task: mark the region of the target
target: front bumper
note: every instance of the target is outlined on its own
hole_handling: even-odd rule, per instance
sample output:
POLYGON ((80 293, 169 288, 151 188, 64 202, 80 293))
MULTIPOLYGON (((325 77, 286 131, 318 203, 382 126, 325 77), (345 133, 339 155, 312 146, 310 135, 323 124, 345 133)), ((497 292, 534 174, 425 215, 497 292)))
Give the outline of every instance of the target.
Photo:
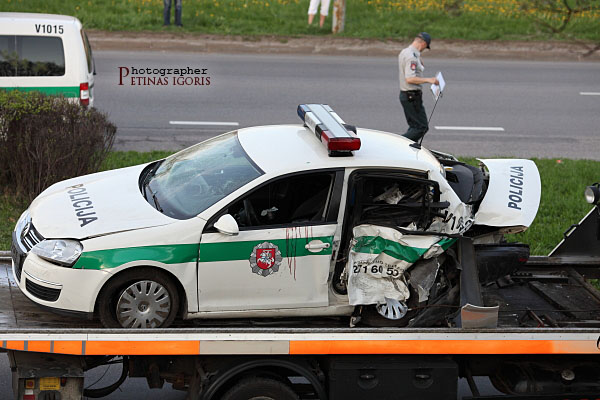
POLYGON ((108 280, 110 275, 107 271, 73 269, 68 267, 58 266, 43 259, 30 252, 26 254, 22 253, 17 249, 13 249, 13 273, 19 289, 31 300, 44 308, 48 308, 57 313, 89 318, 93 315, 96 298, 102 285, 108 280))

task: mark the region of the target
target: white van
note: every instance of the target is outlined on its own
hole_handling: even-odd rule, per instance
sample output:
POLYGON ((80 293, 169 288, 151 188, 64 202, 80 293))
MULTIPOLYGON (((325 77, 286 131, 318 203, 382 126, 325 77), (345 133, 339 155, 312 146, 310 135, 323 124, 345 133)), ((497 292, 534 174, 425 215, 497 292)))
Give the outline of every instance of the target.
POLYGON ((94 82, 95 66, 90 45, 81 23, 77 18, 69 16, 31 13, 0 13, 0 89, 31 91, 38 91, 53 95, 62 95, 87 106, 93 106, 94 94, 94 82))

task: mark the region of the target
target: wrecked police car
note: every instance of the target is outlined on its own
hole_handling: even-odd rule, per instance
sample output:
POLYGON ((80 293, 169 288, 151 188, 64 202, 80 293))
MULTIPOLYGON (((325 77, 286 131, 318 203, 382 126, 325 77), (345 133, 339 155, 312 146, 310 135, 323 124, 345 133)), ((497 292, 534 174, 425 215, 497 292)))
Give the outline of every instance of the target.
POLYGON ((528 256, 528 250, 500 243, 501 233, 525 230, 535 218, 540 198, 540 178, 535 164, 528 160, 482 160, 479 168, 467 165, 448 155, 427 150, 399 135, 349 126, 327 105, 310 104, 297 107, 303 124, 253 127, 226 133, 149 164, 93 174, 56 183, 39 195, 20 218, 13 233, 12 257, 15 278, 24 294, 39 305, 61 312, 90 318, 97 315, 105 327, 167 327, 177 318, 232 318, 349 316, 371 325, 414 326, 448 326, 459 308, 461 263, 456 241, 466 238, 476 245, 480 282, 491 281, 507 274, 528 256))

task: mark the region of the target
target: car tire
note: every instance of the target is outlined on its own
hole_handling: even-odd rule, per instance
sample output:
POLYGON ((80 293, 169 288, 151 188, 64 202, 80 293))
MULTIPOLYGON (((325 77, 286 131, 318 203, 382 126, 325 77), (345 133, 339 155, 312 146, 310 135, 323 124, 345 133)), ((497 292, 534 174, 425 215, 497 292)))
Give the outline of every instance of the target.
POLYGON ((242 380, 225 393, 221 398, 221 400, 297 400, 299 399, 295 392, 287 385, 277 380, 268 378, 254 377, 256 378, 247 378, 242 380))
POLYGON ((103 288, 98 296, 97 309, 102 325, 107 328, 165 328, 171 325, 177 315, 179 307, 179 296, 177 288, 172 279, 164 272, 151 268, 135 268, 120 273, 103 288))

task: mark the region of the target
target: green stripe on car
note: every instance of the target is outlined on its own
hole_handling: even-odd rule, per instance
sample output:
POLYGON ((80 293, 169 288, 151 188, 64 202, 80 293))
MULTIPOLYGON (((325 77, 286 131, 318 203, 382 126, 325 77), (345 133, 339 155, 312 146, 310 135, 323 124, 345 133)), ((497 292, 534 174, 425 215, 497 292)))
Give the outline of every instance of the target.
POLYGON ((166 264, 176 264, 181 263, 196 262, 198 257, 198 244, 178 244, 176 245, 164 245, 137 247, 122 248, 84 252, 76 263, 73 268, 96 270, 114 268, 127 263, 138 260, 149 260, 159 262, 166 264))
POLYGON ((17 90, 26 92, 33 91, 37 91, 49 95, 62 95, 69 98, 76 97, 80 97, 80 90, 79 86, 64 86, 62 87, 0 87, 0 89, 5 90, 17 90))
MULTIPOLYGON (((403 245, 397 242, 385 239, 379 236, 362 236, 357 238, 357 242, 352 249, 356 252, 369 254, 384 253, 391 257, 411 263, 416 262, 421 256, 427 252, 428 248, 420 248, 403 245)), ((456 240, 452 238, 443 238, 435 244, 442 246, 441 247, 445 250, 451 246, 456 240)))
POLYGON ((211 243, 201 244, 200 249, 200 262, 212 262, 249 259, 255 246, 265 242, 271 243, 276 245, 284 258, 291 257, 300 257, 310 255, 328 255, 332 254, 332 247, 333 235, 326 237, 301 238, 291 239, 281 239, 269 240, 247 241, 220 243, 211 243), (305 247, 311 240, 318 240, 330 244, 329 248, 324 249, 317 253, 309 252, 305 247))
MULTIPOLYGON (((84 252, 72 268, 97 270, 114 268, 130 262, 148 260, 168 264, 174 264, 194 262, 198 261, 198 244, 178 244, 174 245, 163 245, 122 248, 84 252)), ((206 243, 200 245, 200 262, 212 262, 248 260, 255 246, 265 242, 265 240, 257 241, 244 241, 220 243, 206 243)), ((332 255, 332 246, 333 236, 324 237, 266 240, 278 247, 282 257, 300 257, 310 255, 332 255), (317 253, 311 253, 304 246, 313 240, 319 240, 330 244, 329 248, 324 249, 317 253)))

